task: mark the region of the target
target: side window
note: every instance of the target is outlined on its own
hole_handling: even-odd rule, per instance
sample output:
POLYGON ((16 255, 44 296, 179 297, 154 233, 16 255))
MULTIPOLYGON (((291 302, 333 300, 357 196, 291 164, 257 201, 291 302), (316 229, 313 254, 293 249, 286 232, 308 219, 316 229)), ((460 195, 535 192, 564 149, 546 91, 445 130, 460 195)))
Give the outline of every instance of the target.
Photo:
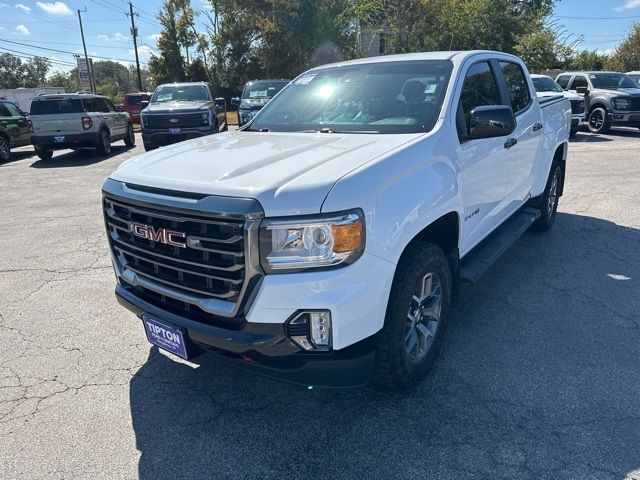
POLYGON ((573 80, 570 87, 569 86, 569 90, 573 90, 575 91, 577 87, 587 87, 588 89, 588 83, 586 77, 582 76, 576 76, 573 80))
POLYGON ((0 116, 3 117, 7 117, 11 116, 11 114, 6 106, 6 104, 2 102, 1 104, 0 102, 0 116))
POLYGON ((8 102, 3 105, 8 109, 9 114, 12 116, 22 116, 22 114, 20 110, 12 103, 8 102))
POLYGON ((481 62, 471 66, 466 75, 461 94, 460 105, 461 107, 457 115, 462 117, 458 119, 458 133, 463 135, 468 133, 468 129, 470 114, 473 109, 479 106, 488 105, 497 105, 501 104, 500 93, 494 76, 488 62, 481 62), (459 124, 462 120, 463 124, 459 124))
POLYGON ((118 112, 117 108, 113 104, 110 100, 106 99, 102 99, 106 104, 109 112, 118 112))
POLYGON ((208 86, 209 94, 211 98, 211 101, 214 101, 216 97, 213 88, 210 86, 208 86))
POLYGON ((567 89, 569 81, 571 77, 570 75, 562 75, 558 77, 556 81, 560 86, 562 88, 565 90, 567 89))
POLYGON ((95 100, 90 98, 85 98, 87 99, 83 99, 83 102, 85 107, 85 111, 89 113, 98 111, 98 107, 95 102, 95 100))
POLYGON ((108 113, 110 112, 109 108, 105 99, 101 98, 95 98, 94 101, 97 107, 97 111, 103 113, 108 113))
POLYGON ((500 61, 500 67, 506 82, 512 108, 515 114, 516 114, 526 109, 531 104, 531 97, 525 75, 520 65, 510 62, 504 62, 500 61))

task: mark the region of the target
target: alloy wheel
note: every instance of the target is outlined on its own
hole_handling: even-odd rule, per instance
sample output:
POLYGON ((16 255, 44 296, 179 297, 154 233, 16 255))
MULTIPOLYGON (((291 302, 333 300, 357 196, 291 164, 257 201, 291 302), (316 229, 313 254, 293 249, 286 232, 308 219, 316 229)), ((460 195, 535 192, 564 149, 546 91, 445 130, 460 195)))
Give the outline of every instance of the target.
POLYGON ((550 218, 553 213, 557 200, 557 195, 558 177, 555 172, 551 180, 551 184, 549 190, 547 204, 547 214, 550 218))
POLYGON ((9 160, 10 156, 10 149, 8 141, 3 137, 0 137, 0 159, 4 161, 5 161, 9 160))
POLYGON ((427 273, 423 278, 418 292, 413 295, 407 316, 405 331, 405 348, 408 358, 414 362, 418 362, 425 357, 432 345, 437 331, 442 310, 442 281, 438 273, 427 273))

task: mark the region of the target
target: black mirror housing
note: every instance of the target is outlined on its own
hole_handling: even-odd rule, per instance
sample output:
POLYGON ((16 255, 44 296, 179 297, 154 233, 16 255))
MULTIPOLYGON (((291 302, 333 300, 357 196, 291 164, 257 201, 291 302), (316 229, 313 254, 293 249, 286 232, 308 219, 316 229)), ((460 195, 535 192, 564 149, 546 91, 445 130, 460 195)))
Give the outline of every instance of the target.
POLYGON ((588 94, 589 92, 588 87, 580 86, 575 88, 577 89, 575 90, 577 94, 588 94))
POLYGON ((222 97, 216 97, 214 101, 217 107, 225 108, 226 106, 226 102, 224 98, 222 97))
POLYGON ((236 106, 240 104, 240 98, 238 97, 232 97, 231 100, 231 104, 232 106, 236 106))
POLYGON ((509 135, 514 132, 517 124, 512 108, 508 106, 498 105, 478 106, 471 111, 469 123, 469 132, 466 138, 471 139, 494 138, 509 135))

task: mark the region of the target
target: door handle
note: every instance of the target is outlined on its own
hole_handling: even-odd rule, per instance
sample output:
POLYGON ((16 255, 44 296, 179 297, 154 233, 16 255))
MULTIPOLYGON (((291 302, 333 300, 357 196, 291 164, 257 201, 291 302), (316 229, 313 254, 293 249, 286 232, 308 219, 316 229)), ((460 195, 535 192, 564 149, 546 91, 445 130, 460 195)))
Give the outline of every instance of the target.
POLYGON ((518 141, 516 138, 509 138, 504 144, 504 148, 508 149, 516 145, 518 141))
POLYGON ((543 124, 540 122, 536 122, 533 126, 533 130, 534 132, 539 130, 543 128, 543 124))

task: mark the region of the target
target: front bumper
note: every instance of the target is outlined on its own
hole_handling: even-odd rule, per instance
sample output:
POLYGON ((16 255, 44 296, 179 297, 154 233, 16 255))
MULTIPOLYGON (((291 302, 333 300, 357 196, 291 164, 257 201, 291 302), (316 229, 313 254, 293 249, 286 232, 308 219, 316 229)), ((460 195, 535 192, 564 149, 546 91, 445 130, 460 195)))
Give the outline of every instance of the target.
POLYGON ((204 136, 209 135, 214 133, 214 126, 203 126, 201 127, 196 127, 182 128, 179 133, 172 134, 169 129, 151 129, 142 127, 142 136, 144 144, 158 145, 158 146, 171 144, 190 139, 198 138, 204 136))
POLYGON ((42 136, 38 135, 31 135, 31 143, 37 148, 41 150, 55 150, 66 149, 89 148, 95 148, 99 140, 99 132, 86 132, 88 133, 65 135, 62 134, 53 136, 49 135, 42 136), (63 141, 56 141, 61 139, 63 141))
POLYGON ((578 128, 587 125, 587 121, 584 113, 582 114, 578 114, 572 115, 571 120, 571 128, 578 128))
POLYGON ((258 323, 245 322, 241 329, 233 330, 203 324, 163 310, 141 299, 130 289, 119 285, 115 292, 119 303, 141 318, 143 313, 173 325, 184 328, 189 357, 194 358, 205 353, 228 365, 281 380, 300 384, 333 387, 350 387, 364 385, 371 381, 375 359, 375 335, 342 350, 325 352, 306 352, 302 350, 288 338, 285 332, 284 324, 258 323))
POLYGON ((636 127, 640 127, 640 112, 634 112, 614 110, 614 111, 608 113, 608 118, 611 125, 623 126, 636 127))

